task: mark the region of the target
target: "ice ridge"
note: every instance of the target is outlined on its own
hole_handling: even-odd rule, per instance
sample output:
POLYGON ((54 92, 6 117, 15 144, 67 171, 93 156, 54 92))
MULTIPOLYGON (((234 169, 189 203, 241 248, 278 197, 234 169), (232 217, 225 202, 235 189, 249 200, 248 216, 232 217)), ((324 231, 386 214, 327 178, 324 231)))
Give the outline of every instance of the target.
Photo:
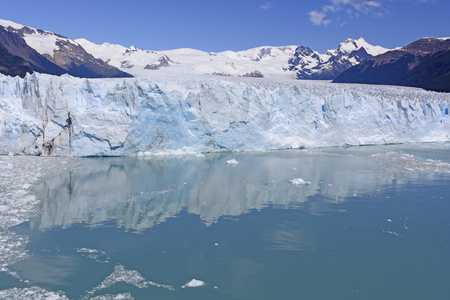
POLYGON ((60 77, 41 74, 31 74, 22 79, 0 75, 0 154, 18 154, 69 156, 107 156, 191 153, 225 151, 243 151, 333 146, 442 141, 450 141, 450 119, 448 112, 450 94, 429 92, 417 89, 392 87, 340 84, 305 81, 279 81, 248 79, 215 79, 211 77, 166 78, 88 79, 76 78, 66 75, 60 77))

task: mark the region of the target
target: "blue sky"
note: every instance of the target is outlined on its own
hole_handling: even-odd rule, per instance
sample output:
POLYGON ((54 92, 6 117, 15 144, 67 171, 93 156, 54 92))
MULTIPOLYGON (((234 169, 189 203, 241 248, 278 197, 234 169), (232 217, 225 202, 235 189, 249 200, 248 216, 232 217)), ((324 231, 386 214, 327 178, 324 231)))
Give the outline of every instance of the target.
POLYGON ((238 51, 260 46, 300 45, 309 47, 322 53, 329 49, 334 49, 341 42, 350 37, 355 38, 364 37, 369 43, 390 48, 406 45, 422 37, 450 37, 450 0, 314 0, 310 1, 278 0, 189 0, 128 0, 124 1, 110 0, 22 0, 20 1, 3 1, 0 13, 0 18, 9 20, 26 25, 59 33, 74 39, 83 37, 97 44, 105 42, 121 44, 128 47, 132 45, 148 50, 163 50, 188 47, 208 51, 216 52, 228 50, 238 51))

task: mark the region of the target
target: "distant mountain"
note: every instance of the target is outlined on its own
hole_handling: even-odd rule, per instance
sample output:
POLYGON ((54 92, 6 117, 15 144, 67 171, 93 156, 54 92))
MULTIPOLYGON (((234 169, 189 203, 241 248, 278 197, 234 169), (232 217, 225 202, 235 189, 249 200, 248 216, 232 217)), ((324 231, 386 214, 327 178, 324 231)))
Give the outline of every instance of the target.
POLYGON ((129 48, 119 45, 106 43, 98 45, 84 39, 77 39, 76 41, 95 57, 104 61, 116 67, 132 70, 141 70, 145 69, 155 71, 173 72, 179 74, 206 74, 222 76, 242 76, 256 70, 264 75, 279 76, 289 76, 291 72, 286 72, 283 68, 287 66, 287 61, 295 53, 296 46, 271 47, 260 47, 238 52, 228 51, 215 53, 186 48, 172 50, 158 51, 143 50, 133 46, 129 48))
POLYGON ((0 48, 3 55, 0 61, 0 72, 9 75, 14 75, 25 76, 25 73, 32 73, 33 71, 55 75, 59 75, 67 73, 73 76, 91 78, 116 77, 130 77, 132 76, 111 66, 101 60, 95 58, 84 50, 79 44, 61 35, 47 31, 32 28, 9 21, 4 20, 0 20, 0 48))
POLYGON ((93 43, 85 39, 72 40, 64 36, 47 31, 36 29, 4 20, 0 20, 0 53, 4 53, 0 62, 0 73, 23 76, 28 72, 37 72, 58 75, 66 73, 79 77, 97 78, 108 77, 130 77, 129 73, 140 75, 157 75, 159 71, 176 75, 204 75, 269 78, 278 79, 286 78, 331 80, 335 78, 338 74, 368 58, 389 51, 383 47, 370 45, 362 38, 355 40, 349 38, 335 49, 329 50, 322 54, 303 46, 283 46, 277 47, 267 46, 241 51, 206 52, 188 48, 163 51, 154 51, 140 49, 134 46, 127 48, 123 46, 106 43, 99 45, 93 43))
POLYGON ((370 45, 361 38, 357 40, 350 39, 340 44, 338 48, 333 50, 328 50, 324 55, 302 46, 287 46, 277 47, 265 46, 237 52, 229 51, 210 53, 192 49, 181 49, 162 51, 152 51, 140 49, 133 46, 129 48, 118 45, 106 43, 98 45, 84 39, 75 40, 95 57, 101 59, 118 68, 160 70, 165 69, 174 73, 195 74, 207 74, 225 76, 244 76, 248 74, 259 74, 259 77, 286 77, 302 79, 333 79, 344 70, 357 64, 366 58, 389 51, 383 47, 370 45))
POLYGON ((336 50, 328 50, 323 55, 306 47, 300 46, 296 49, 294 56, 288 61, 288 70, 296 72, 296 79, 308 79, 331 80, 347 69, 358 64, 368 58, 385 52, 390 50, 379 46, 374 46, 368 43, 362 38, 356 40, 349 38, 338 46, 336 50))
POLYGON ((346 83, 359 83, 409 86, 444 92, 450 92, 450 38, 423 38, 408 45, 402 48, 390 51, 380 55, 369 58, 358 65, 348 69, 339 75, 333 82, 346 83))

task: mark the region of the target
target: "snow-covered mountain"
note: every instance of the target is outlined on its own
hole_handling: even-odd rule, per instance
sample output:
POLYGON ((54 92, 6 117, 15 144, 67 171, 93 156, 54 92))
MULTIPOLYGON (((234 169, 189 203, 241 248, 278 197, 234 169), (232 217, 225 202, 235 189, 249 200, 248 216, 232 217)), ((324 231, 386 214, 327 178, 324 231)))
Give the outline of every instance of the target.
POLYGON ((64 36, 48 31, 33 28, 5 20, 0 20, 0 49, 2 49, 5 55, 11 56, 10 60, 0 62, 0 69, 4 69, 3 73, 7 74, 24 76, 25 71, 30 73, 34 71, 56 75, 67 73, 73 76, 90 78, 105 77, 130 77, 130 75, 111 66, 101 60, 95 58, 84 50, 79 44, 64 36), (11 72, 10 70, 15 68, 14 60, 19 60, 22 65, 27 65, 21 72, 11 72))
POLYGON ((296 49, 293 57, 289 59, 288 66, 288 70, 296 73, 296 79, 314 79, 329 80, 333 79, 345 70, 360 63, 369 57, 378 55, 386 52, 389 50, 380 46, 374 46, 368 43, 362 38, 356 40, 349 38, 335 49, 326 51, 323 55, 306 47, 300 46, 296 49))
POLYGON ((245 77, 293 78, 302 79, 333 79, 344 70, 357 64, 368 57, 385 52, 385 48, 370 45, 361 38, 357 40, 349 39, 339 45, 337 49, 329 50, 323 55, 304 46, 289 46, 275 47, 269 46, 259 47, 243 51, 206 52, 187 48, 163 51, 157 51, 145 50, 132 46, 128 48, 118 45, 106 43, 99 45, 93 43, 85 39, 72 40, 60 34, 33 28, 5 20, 0 20, 0 52, 5 54, 6 62, 0 61, 0 72, 10 75, 18 75, 23 76, 27 72, 34 71, 56 75, 67 73, 74 76, 91 78, 100 77, 127 77, 129 72, 139 76, 146 73, 141 70, 156 71, 175 74, 206 75, 245 77), (29 65, 27 69, 22 60, 29 65))
POLYGON ((23 78, 0 75, 0 154, 17 153, 40 155, 116 155, 159 154, 278 149, 289 149, 293 148, 414 142, 450 141, 450 117, 448 113, 450 94, 437 93, 405 88, 392 88, 291 80, 282 81, 263 78, 161 77, 157 78, 91 79, 75 78, 67 75, 55 76, 34 73, 23 78))
POLYGON ((129 48, 118 45, 106 43, 99 45, 93 43, 85 39, 77 39, 76 41, 95 57, 104 61, 118 68, 159 70, 163 68, 171 72, 183 74, 206 74, 227 76, 284 77, 303 79, 333 79, 342 71, 354 65, 371 56, 386 52, 388 49, 378 46, 372 46, 361 38, 357 40, 350 39, 340 44, 337 49, 329 50, 323 55, 304 46, 260 47, 238 52, 229 51, 210 53, 192 49, 179 49, 163 51, 152 51, 139 49, 133 46, 129 48))
POLYGON ((215 53, 186 48, 163 51, 152 51, 140 49, 133 46, 129 48, 119 45, 106 43, 99 45, 93 43, 85 39, 77 39, 76 41, 95 57, 103 60, 111 65, 119 68, 132 69, 141 69, 158 70, 169 67, 170 72, 185 74, 204 74, 228 76, 239 76, 256 71, 269 76, 286 75, 286 71, 283 68, 287 67, 287 61, 295 53, 296 46, 274 47, 260 47, 244 51, 233 52, 229 51, 215 53))
POLYGON ((348 69, 335 78, 334 82, 377 84, 412 86, 442 92, 450 92, 450 38, 422 38, 402 48, 396 49, 368 59, 360 64, 348 69))

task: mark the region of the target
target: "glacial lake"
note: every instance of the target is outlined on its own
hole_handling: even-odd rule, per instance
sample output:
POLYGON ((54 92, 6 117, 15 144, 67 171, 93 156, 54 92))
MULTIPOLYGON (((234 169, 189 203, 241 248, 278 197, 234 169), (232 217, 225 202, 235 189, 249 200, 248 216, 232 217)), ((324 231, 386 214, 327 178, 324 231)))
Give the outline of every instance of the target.
POLYGON ((0 290, 20 289, 37 286, 48 291, 58 291, 70 299, 300 299, 310 300, 450 299, 450 144, 424 144, 295 150, 258 153, 221 153, 201 156, 78 158, 86 167, 69 171, 39 183, 32 190, 40 201, 38 212, 28 221, 9 229, 15 234, 28 237, 27 257, 8 266, 8 272, 0 272, 0 290), (295 178, 302 178, 305 184, 293 184, 295 178), (236 165, 226 163, 233 158, 237 161, 236 165))

